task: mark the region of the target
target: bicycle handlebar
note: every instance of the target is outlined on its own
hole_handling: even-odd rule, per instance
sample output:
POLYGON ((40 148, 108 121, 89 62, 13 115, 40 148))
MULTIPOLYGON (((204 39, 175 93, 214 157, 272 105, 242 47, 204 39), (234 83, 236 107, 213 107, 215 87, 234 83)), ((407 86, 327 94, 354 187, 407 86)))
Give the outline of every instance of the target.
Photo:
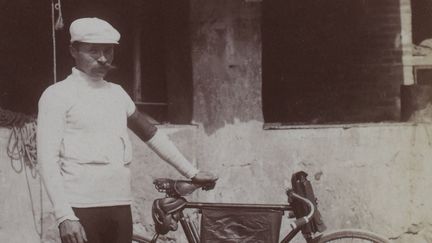
POLYGON ((310 221, 315 212, 315 208, 313 203, 308 199, 299 195, 292 190, 293 189, 289 189, 288 188, 287 193, 289 199, 292 198, 298 199, 305 203, 308 206, 309 210, 309 214, 303 217, 297 219, 291 223, 290 222, 290 226, 293 230, 294 229, 301 227, 306 224, 310 221))

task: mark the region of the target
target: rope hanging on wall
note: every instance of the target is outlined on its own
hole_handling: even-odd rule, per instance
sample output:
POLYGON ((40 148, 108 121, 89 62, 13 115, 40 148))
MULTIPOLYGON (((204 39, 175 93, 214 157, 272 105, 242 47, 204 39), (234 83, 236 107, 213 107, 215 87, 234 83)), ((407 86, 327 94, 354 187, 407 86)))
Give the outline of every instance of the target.
POLYGON ((37 175, 37 165, 36 134, 36 121, 32 121, 27 123, 20 127, 16 126, 13 127, 9 138, 7 149, 7 153, 11 160, 12 166, 14 170, 18 173, 22 171, 25 166, 29 167, 31 170, 31 174, 34 179, 37 175), (16 161, 20 162, 18 166, 14 163, 16 161))
POLYGON ((40 226, 37 225, 37 218, 33 193, 32 192, 28 176, 28 168, 30 169, 30 173, 33 179, 36 179, 38 174, 37 161, 36 138, 36 121, 34 120, 28 122, 21 126, 13 126, 9 139, 7 149, 7 153, 11 160, 11 166, 17 173, 21 173, 24 170, 26 178, 27 187, 29 194, 32 212, 34 227, 42 242, 43 234, 43 187, 41 177, 38 178, 39 184, 39 194, 40 216, 39 218, 40 222, 40 226))
POLYGON ((62 15, 61 4, 61 0, 57 0, 56 4, 54 1, 56 0, 51 0, 51 10, 52 30, 52 38, 53 58, 53 83, 57 83, 57 64, 56 43, 56 31, 58 30, 62 30, 64 27, 64 23, 62 15), (57 11, 57 18, 56 20, 56 16, 55 12, 57 11))
POLYGON ((11 160, 11 165, 14 171, 18 173, 25 172, 27 187, 29 194, 33 218, 33 223, 36 231, 42 242, 43 234, 43 187, 41 178, 38 179, 39 183, 40 215, 40 227, 37 226, 37 219, 34 198, 31 188, 28 175, 28 169, 29 167, 32 178, 37 179, 37 160, 36 137, 36 121, 33 117, 20 113, 14 112, 0 108, 0 127, 6 127, 11 128, 11 131, 7 146, 7 153, 11 160))
POLYGON ((61 0, 57 0, 59 1, 55 4, 54 3, 54 8, 58 11, 58 15, 57 19, 55 23, 55 30, 62 30, 64 27, 64 23, 63 19, 62 14, 61 0))

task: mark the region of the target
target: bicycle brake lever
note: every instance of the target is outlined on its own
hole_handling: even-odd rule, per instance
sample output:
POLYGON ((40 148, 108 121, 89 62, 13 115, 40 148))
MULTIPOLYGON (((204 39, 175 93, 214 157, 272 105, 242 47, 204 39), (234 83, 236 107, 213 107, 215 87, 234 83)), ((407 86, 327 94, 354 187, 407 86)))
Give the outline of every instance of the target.
POLYGON ((286 190, 286 194, 288 198, 288 203, 292 204, 294 202, 295 198, 293 194, 295 193, 293 189, 291 188, 287 188, 286 190))

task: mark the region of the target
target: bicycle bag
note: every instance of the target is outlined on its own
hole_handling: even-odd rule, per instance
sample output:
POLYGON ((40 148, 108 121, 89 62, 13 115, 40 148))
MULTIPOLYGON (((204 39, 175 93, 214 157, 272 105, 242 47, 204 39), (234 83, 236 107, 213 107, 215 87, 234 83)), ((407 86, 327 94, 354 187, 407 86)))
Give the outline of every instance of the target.
MULTIPOLYGON (((320 213, 317 207, 317 199, 314 194, 311 183, 307 178, 307 173, 300 171, 292 175, 291 181, 294 192, 301 196, 306 198, 310 200, 313 204, 315 208, 315 212, 310 222, 301 228, 303 234, 307 234, 319 232, 323 232, 326 228, 326 227, 323 221, 320 213)), ((295 199, 290 203, 293 207, 294 214, 296 218, 300 218, 306 216, 309 212, 308 205, 301 201, 295 199)))
POLYGON ((201 242, 212 243, 279 243, 279 233, 281 225, 282 211, 266 209, 222 208, 202 208, 201 229, 201 242))

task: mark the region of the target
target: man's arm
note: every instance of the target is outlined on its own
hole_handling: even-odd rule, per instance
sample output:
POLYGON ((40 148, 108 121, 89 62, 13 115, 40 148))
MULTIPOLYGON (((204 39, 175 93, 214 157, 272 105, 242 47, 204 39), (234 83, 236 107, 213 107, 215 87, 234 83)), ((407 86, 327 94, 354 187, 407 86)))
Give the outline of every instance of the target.
POLYGON ((155 134, 158 130, 156 126, 151 123, 150 123, 149 119, 150 119, 147 115, 142 113, 136 109, 135 110, 132 115, 129 116, 127 122, 128 127, 143 141, 146 142, 150 140, 155 134))
POLYGON ((71 207, 67 201, 66 196, 64 192, 63 181, 61 177, 59 165, 59 154, 64 128, 64 124, 65 110, 61 101, 60 97, 50 90, 49 89, 43 93, 43 94, 39 101, 39 108, 37 124, 37 152, 38 162, 40 166, 40 173, 45 185, 49 197, 53 205, 57 222, 60 223, 66 219, 74 220, 78 220, 78 219, 73 212, 71 207))
POLYGON ((166 134, 159 130, 158 130, 156 126, 150 123, 148 117, 144 114, 137 110, 128 118, 128 127, 155 152, 164 160, 170 164, 174 167, 184 176, 188 178, 192 178, 196 176, 199 172, 180 152, 177 148, 167 136, 166 134))
POLYGON ((59 154, 64 128, 65 109, 62 104, 61 99, 51 90, 46 90, 39 101, 39 108, 37 126, 37 154, 40 171, 39 171, 42 178, 49 197, 53 205, 56 219, 59 226, 60 236, 65 243, 82 243, 87 240, 84 230, 74 213, 71 207, 67 201, 60 172, 60 168, 58 163, 59 159, 59 154))

